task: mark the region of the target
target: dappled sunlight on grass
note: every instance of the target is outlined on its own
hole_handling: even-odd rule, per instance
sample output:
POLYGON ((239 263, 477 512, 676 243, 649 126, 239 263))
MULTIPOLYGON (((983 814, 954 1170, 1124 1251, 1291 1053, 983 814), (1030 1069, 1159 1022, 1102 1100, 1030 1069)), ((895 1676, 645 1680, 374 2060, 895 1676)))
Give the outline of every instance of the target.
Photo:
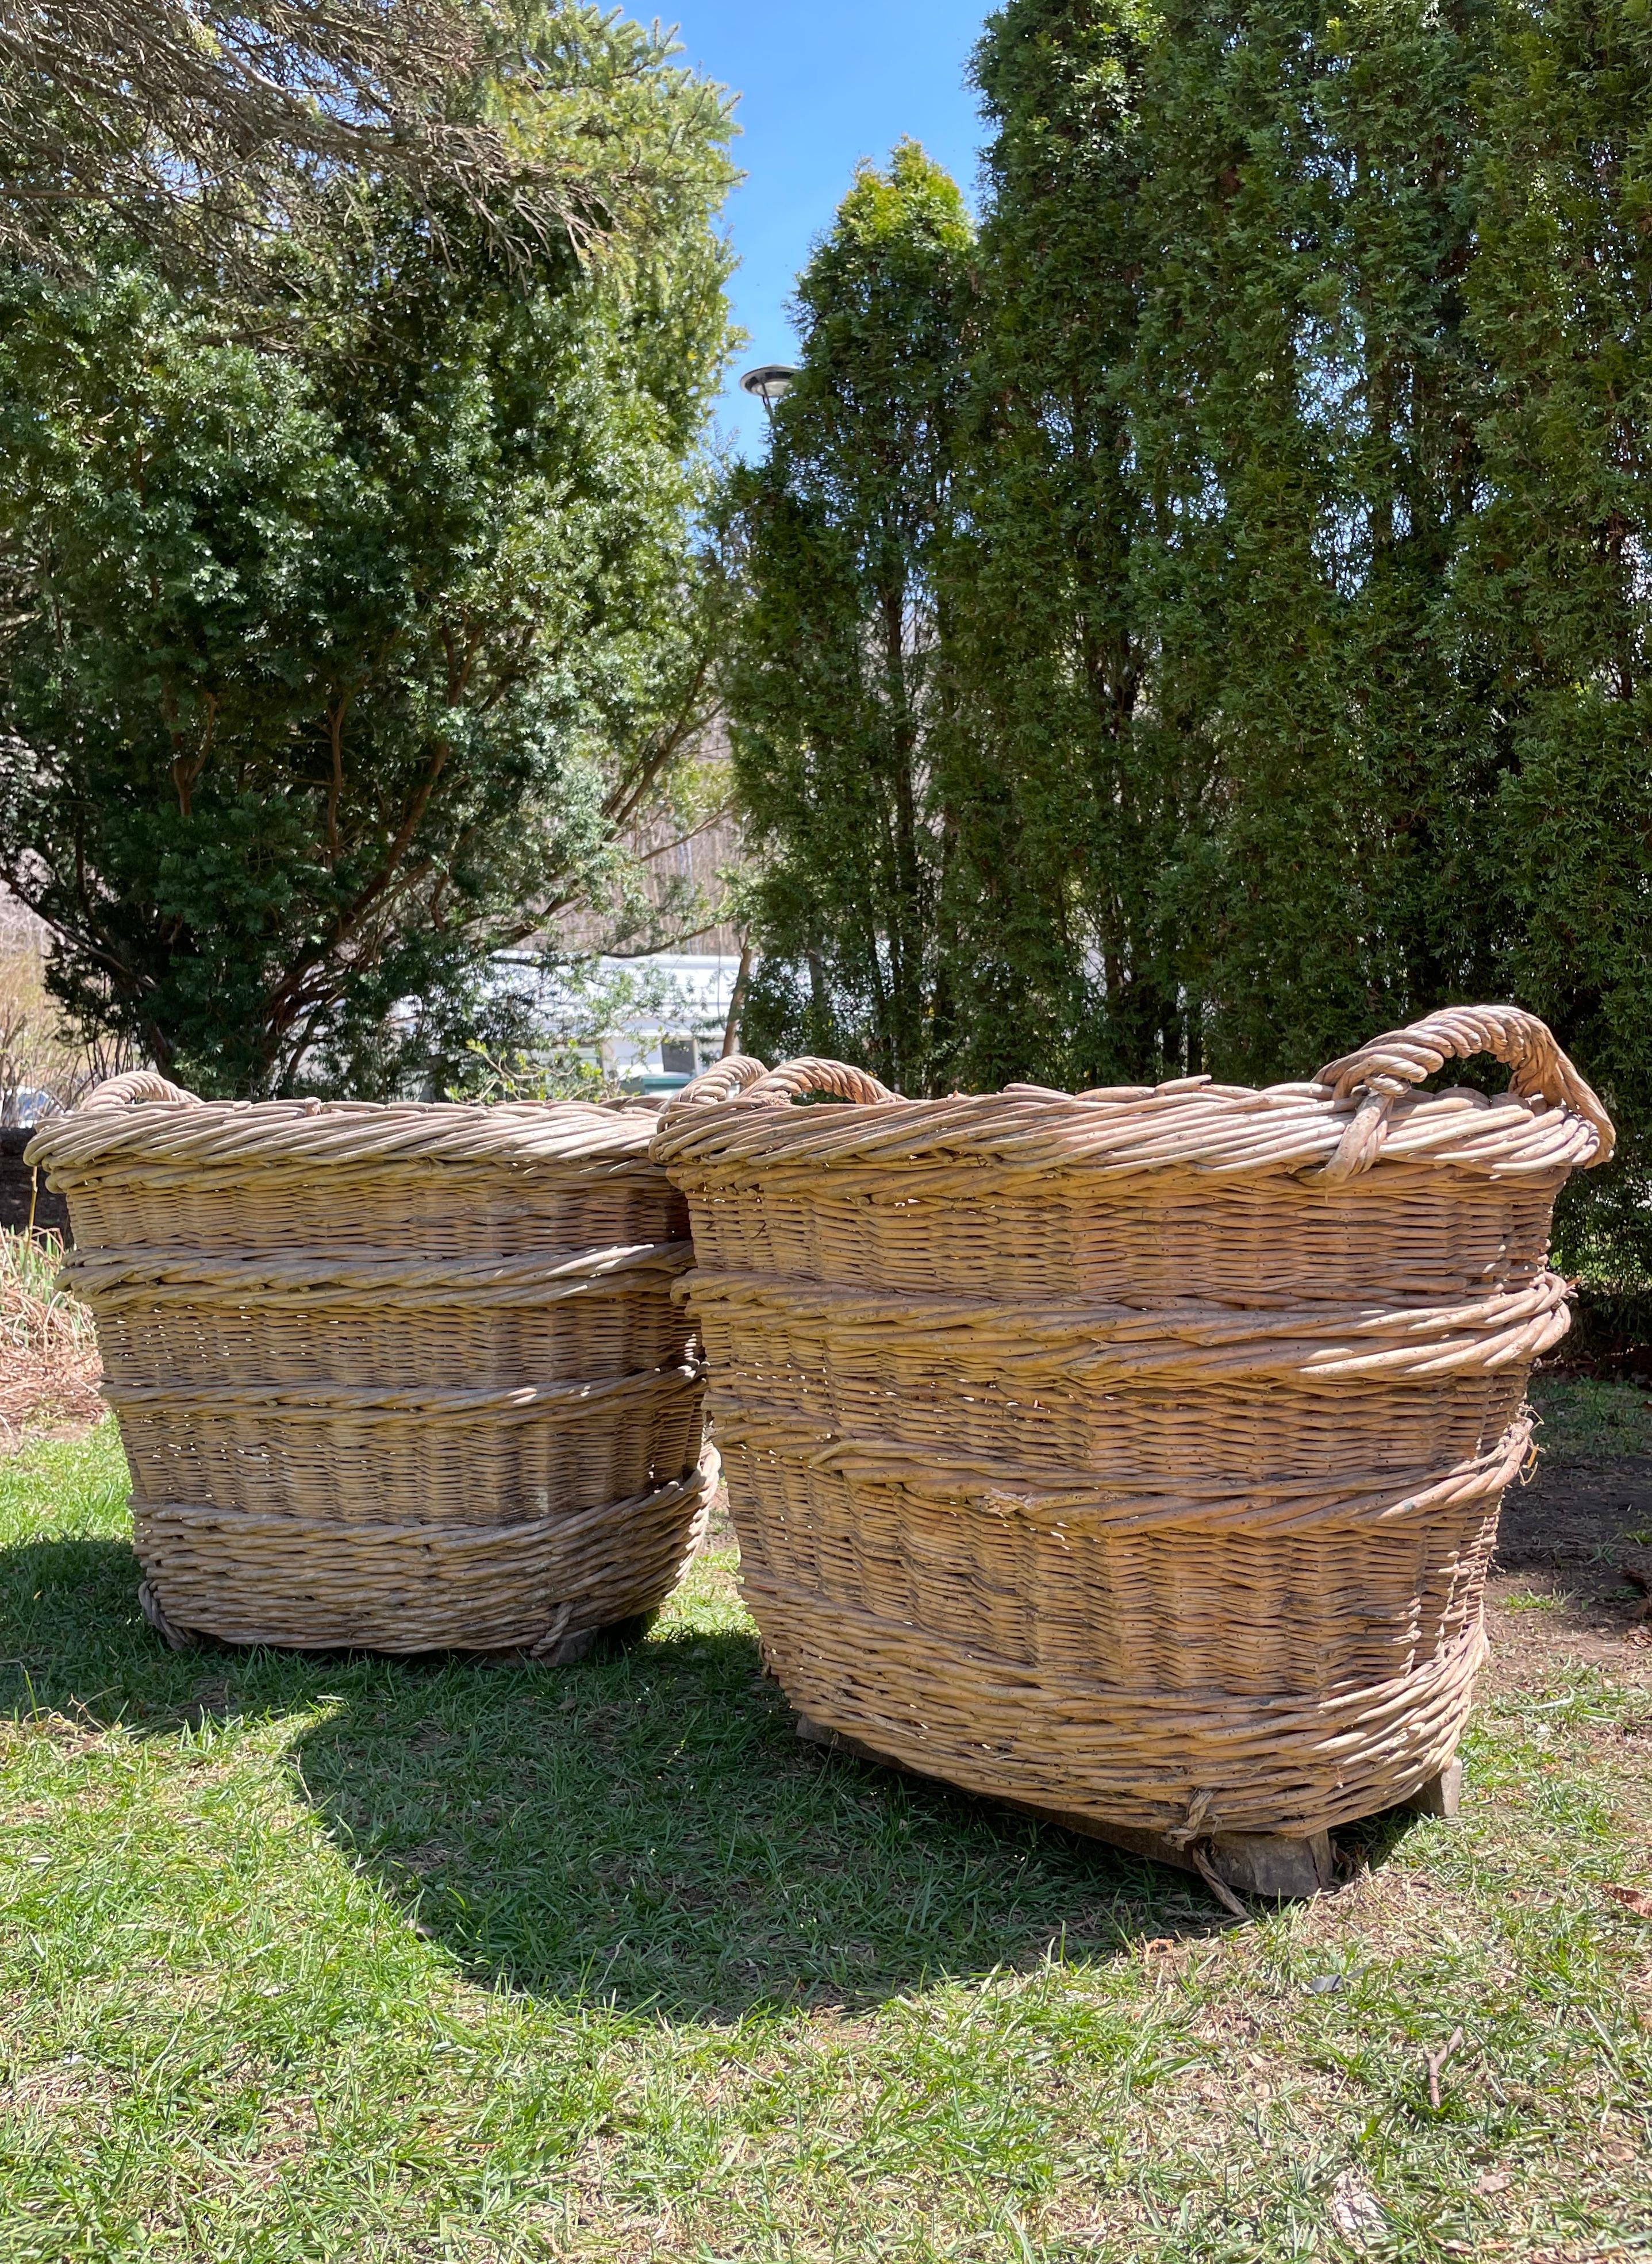
POLYGON ((1532 1381, 1528 1395, 1539 1419, 1536 1435, 1540 1452, 1551 1462, 1652 1455, 1652 1394, 1639 1386, 1583 1377, 1538 1375, 1532 1381))

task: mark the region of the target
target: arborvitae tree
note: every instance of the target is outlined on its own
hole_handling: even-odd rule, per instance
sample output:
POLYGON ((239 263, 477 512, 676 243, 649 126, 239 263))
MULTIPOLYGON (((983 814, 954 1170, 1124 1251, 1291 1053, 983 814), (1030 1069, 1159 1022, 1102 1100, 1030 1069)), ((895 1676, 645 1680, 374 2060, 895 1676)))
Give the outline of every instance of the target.
POLYGON ((1142 126, 1154 156, 1141 330, 1127 375, 1136 483, 1148 511, 1132 562, 1157 648, 1144 697, 1209 758, 1210 852, 1176 909, 1213 1067, 1252 1078, 1301 1074, 1366 1029, 1498 984, 1472 812, 1494 788, 1497 760, 1484 656, 1465 646, 1450 599, 1453 556, 1478 495, 1482 374, 1465 334, 1462 279, 1472 244, 1470 86, 1488 59, 1489 10, 1414 0, 1333 14, 1288 0, 1203 14, 1174 11, 1145 78, 1142 126))
POLYGON ((1156 20, 1141 10, 1035 0, 992 18, 977 69, 994 137, 986 163, 991 197, 981 242, 982 294, 960 457, 958 525, 945 562, 954 696, 941 763, 956 837, 945 908, 964 1080, 988 1088, 1019 1075, 1082 1085, 1181 1061, 1189 1048, 1177 954, 1163 901, 1198 795, 1179 780, 1173 717, 1143 728, 1140 689, 1149 655, 1130 563, 1144 508, 1133 481, 1125 393, 1144 285, 1138 120, 1141 76, 1156 20))
MULTIPOLYGON (((1018 1074, 1070 1085, 1204 1069, 1254 1080, 1301 1074, 1378 1030, 1454 998, 1516 997, 1548 1016, 1624 1120, 1621 1164, 1577 1194, 1564 1248, 1652 1256, 1652 21, 1635 0, 1011 0, 989 19, 975 66, 993 137, 959 374, 948 365, 945 500, 919 546, 925 603, 924 781, 933 853, 901 932, 903 966, 927 937, 924 998, 946 1005, 922 1074, 991 1086, 1018 1074)), ((752 540, 795 546, 786 577, 758 560, 758 591, 795 592, 791 613, 757 613, 786 733, 745 731, 745 780, 772 860, 762 899, 784 972, 815 955, 821 1011, 769 1019, 777 1041, 836 1046, 885 1070, 906 1058, 883 1017, 888 883, 842 817, 883 773, 859 739, 819 723, 859 691, 872 601, 823 539, 838 526, 820 484, 800 482, 752 540), (851 657, 820 693, 807 689, 824 652, 851 657), (804 633, 833 593, 837 640, 804 633)), ((786 404, 776 465, 851 446, 811 379, 786 404)), ((950 339, 961 301, 945 266, 928 319, 950 339)))
POLYGON ((957 666, 976 789, 956 875, 977 999, 979 1072, 1020 1068, 1073 1080, 1221 1064, 1233 1074, 1297 1072, 1370 1023, 1478 984, 1488 933, 1460 820, 1465 793, 1488 790, 1482 660, 1464 654, 1446 600, 1457 526, 1474 501, 1480 371, 1463 337, 1471 77, 1485 62, 1484 10, 1388 5, 1332 19, 1312 2, 1102 11, 1089 0, 1017 0, 991 20, 977 68, 995 134, 967 481, 970 537, 956 552, 957 666))
POLYGON ((931 749, 943 691, 936 670, 943 633, 935 586, 936 550, 947 522, 971 230, 957 186, 915 143, 904 142, 883 171, 864 165, 799 284, 801 373, 775 414, 768 461, 735 474, 728 496, 728 529, 749 598, 728 686, 736 785, 763 868, 748 903, 753 939, 763 956, 744 1012, 745 1040, 754 1047, 850 1055, 903 1090, 921 1092, 943 1070, 951 1019, 935 913, 948 831, 932 787, 931 749))
POLYGON ((1156 1075, 1178 1062, 1253 1078, 1299 1073, 1380 1027, 1453 998, 1515 995, 1550 1015, 1628 1117, 1615 1230, 1642 1232, 1652 1087, 1642 1037, 1652 978, 1646 696, 1648 170, 1652 40, 1626 5, 1407 0, 1332 12, 1314 0, 1241 0, 1130 14, 1078 0, 1015 0, 990 22, 977 67, 995 127, 967 480, 971 538, 956 551, 952 668, 975 790, 948 789, 966 845, 953 869, 980 1073, 1156 1075))
POLYGON ((1477 97, 1476 252, 1464 279, 1471 333, 1488 374, 1489 397, 1476 429, 1484 494, 1454 570, 1465 639, 1484 654, 1491 714, 1503 756, 1496 804, 1474 815, 1489 849, 1482 880, 1502 910, 1498 986, 1548 1017, 1613 1104, 1623 1132, 1619 1165, 1573 1184, 1562 1214, 1562 1247, 1573 1259, 1652 1274, 1652 21, 1636 0, 1547 0, 1542 9, 1512 14, 1477 97))

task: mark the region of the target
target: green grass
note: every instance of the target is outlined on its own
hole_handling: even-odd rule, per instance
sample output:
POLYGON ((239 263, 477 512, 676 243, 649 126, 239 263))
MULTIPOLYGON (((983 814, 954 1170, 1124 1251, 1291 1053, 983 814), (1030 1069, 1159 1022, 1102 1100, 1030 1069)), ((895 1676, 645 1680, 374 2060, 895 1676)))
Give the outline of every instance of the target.
POLYGON ((163 1651, 137 1615, 120 1456, 108 1431, 0 1465, 0 2260, 576 2259, 1223 2260, 1639 2256, 1652 2249, 1652 1930, 1604 1891, 1648 1880, 1647 1690, 1572 1666, 1482 1711, 1473 1737, 1464 1823, 1373 1826, 1351 1883, 1316 1905, 1226 1920, 1192 1880, 798 1744, 732 1589, 727 1554, 706 1563, 646 1645, 572 1669, 163 1651), (1424 2061, 1462 2026, 1433 2112, 1424 2061))
POLYGON ((1640 1386, 1582 1377, 1539 1375, 1532 1379, 1528 1396, 1540 1419, 1536 1436, 1542 1453, 1550 1462, 1575 1462, 1652 1455, 1652 1395, 1640 1386))

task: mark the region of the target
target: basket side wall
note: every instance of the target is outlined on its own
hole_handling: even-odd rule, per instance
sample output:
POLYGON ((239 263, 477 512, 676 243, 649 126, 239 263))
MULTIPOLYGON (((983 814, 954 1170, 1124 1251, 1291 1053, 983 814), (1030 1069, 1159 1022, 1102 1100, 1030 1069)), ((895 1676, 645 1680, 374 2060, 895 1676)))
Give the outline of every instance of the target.
POLYGON ((1500 1494, 1526 1448, 1522 1404, 1533 1351, 1565 1327, 1546 1251, 1559 1171, 1525 1179, 1397 1162, 1330 1187, 1277 1176, 1025 1172, 988 1160, 926 1165, 681 1168, 695 1234, 694 1303, 705 1335, 745 1585, 771 1661, 799 1710, 874 1749, 969 1787, 1147 1829, 1314 1832, 1404 1799, 1447 1760, 1468 1712, 1500 1494), (1092 1361, 1083 1341, 1086 1311, 1098 1314, 1092 1361), (1069 1310, 1071 1344, 1049 1320, 1069 1310))
POLYGON ((679 1170, 674 1174, 688 1198, 698 1266, 889 1291, 989 1293, 1004 1300, 1170 1301, 1195 1294, 1253 1306, 1271 1299, 1396 1302, 1473 1295, 1534 1278, 1545 1266, 1553 1204, 1564 1174, 1517 1183, 1401 1165, 1335 1188, 1307 1185, 1289 1177, 1227 1183, 1183 1172, 1121 1181, 1092 1172, 1034 1175, 976 1162, 957 1166, 852 1167, 820 1173, 679 1170))
POLYGON ((703 1527, 709 1482, 700 1466, 704 1397, 692 1324, 670 1291, 686 1256, 687 1208, 661 1172, 639 1159, 605 1164, 389 1158, 337 1166, 146 1165, 128 1157, 64 1173, 108 1380, 132 1473, 136 1540, 157 1607, 169 1623, 241 1641, 369 1644, 389 1651, 527 1645, 654 1609, 675 1583, 703 1527), (353 1267, 366 1286, 338 1288, 353 1267))

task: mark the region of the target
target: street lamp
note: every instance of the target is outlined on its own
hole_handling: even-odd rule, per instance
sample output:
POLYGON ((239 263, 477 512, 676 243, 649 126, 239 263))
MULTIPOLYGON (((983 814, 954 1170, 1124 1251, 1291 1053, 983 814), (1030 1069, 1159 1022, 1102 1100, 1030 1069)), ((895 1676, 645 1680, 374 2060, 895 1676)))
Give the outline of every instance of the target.
POLYGON ((772 426, 773 408, 787 393, 800 372, 794 366, 772 364, 757 366, 745 373, 739 381, 741 389, 763 403, 772 426))

